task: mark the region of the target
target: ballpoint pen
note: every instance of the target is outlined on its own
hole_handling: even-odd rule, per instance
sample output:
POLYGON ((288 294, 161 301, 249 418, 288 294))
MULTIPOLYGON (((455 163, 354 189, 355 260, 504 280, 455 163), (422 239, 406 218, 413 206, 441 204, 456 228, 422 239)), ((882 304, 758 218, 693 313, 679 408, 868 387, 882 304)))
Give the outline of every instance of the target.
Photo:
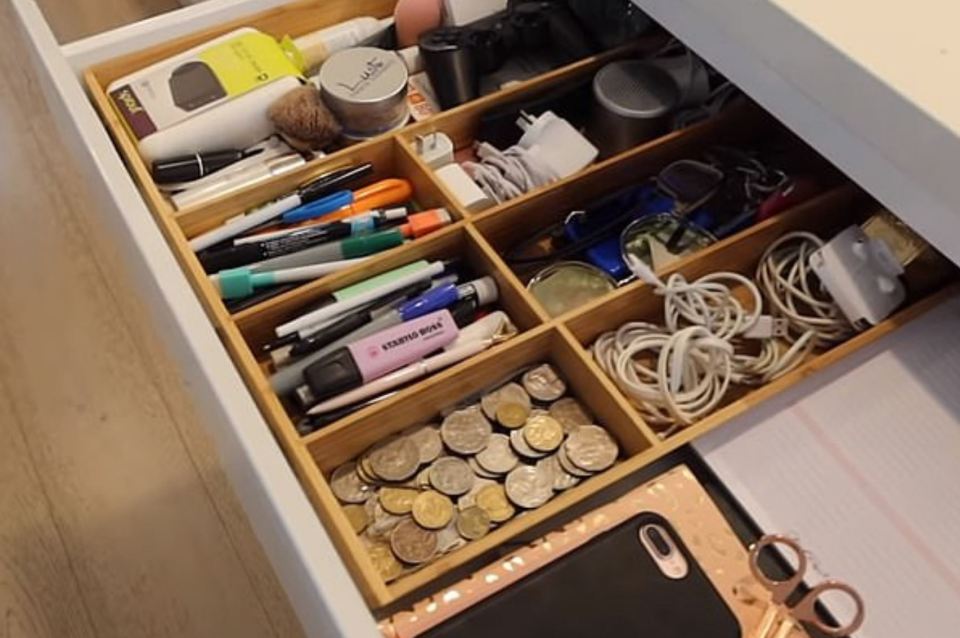
MULTIPOLYGON (((242 216, 229 221, 225 224, 191 239, 189 243, 190 248, 196 252, 203 250, 263 224, 304 203, 318 199, 354 180, 362 177, 372 171, 370 163, 359 166, 337 169, 319 177, 292 193, 254 209, 242 216)), ((288 161, 294 167, 304 164, 302 156, 295 155, 281 158, 270 162, 288 161)), ((261 167, 252 167, 262 171, 261 167)), ((284 166, 288 171, 292 168, 284 166)))
POLYGON ((250 268, 255 271, 273 270, 283 268, 289 268, 345 259, 350 259, 377 253, 402 244, 405 240, 417 237, 417 229, 421 232, 438 230, 451 222, 453 218, 443 209, 438 209, 430 213, 429 220, 417 225, 407 223, 397 227, 376 232, 347 237, 338 241, 327 242, 305 248, 301 250, 250 264, 250 268))
POLYGON ((207 273, 244 266, 253 263, 293 253, 320 244, 384 228, 407 219, 407 210, 402 208, 380 211, 374 211, 367 215, 338 222, 334 222, 296 231, 286 236, 232 245, 225 248, 203 251, 196 255, 207 273))
POLYGON ((283 337, 308 327, 348 312, 372 300, 380 298, 417 281, 428 279, 443 273, 447 265, 442 261, 429 262, 427 267, 394 280, 389 283, 357 295, 343 301, 336 302, 300 316, 279 326, 275 330, 277 337, 283 337))
POLYGON ((356 215, 371 210, 388 206, 394 206, 408 201, 412 196, 412 186, 408 180, 392 178, 382 180, 354 191, 344 190, 330 194, 285 212, 281 218, 282 224, 297 224, 323 217, 325 221, 335 221, 356 215))

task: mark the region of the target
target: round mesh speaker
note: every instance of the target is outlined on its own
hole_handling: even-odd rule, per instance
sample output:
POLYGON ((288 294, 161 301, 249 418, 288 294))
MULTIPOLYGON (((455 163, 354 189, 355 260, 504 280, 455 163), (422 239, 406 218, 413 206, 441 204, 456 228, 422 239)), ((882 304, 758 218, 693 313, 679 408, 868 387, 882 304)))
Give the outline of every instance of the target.
POLYGON ((606 65, 595 76, 593 86, 596 99, 606 109, 620 116, 633 119, 648 119, 664 116, 676 107, 680 99, 680 91, 674 80, 666 71, 642 61, 618 61, 606 65))

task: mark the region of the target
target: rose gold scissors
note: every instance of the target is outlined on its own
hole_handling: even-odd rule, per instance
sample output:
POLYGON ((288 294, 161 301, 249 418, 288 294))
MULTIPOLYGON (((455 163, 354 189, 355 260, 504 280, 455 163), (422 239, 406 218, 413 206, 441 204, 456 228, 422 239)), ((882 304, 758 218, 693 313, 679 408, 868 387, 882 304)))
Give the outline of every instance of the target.
POLYGON ((753 575, 771 594, 772 602, 752 638, 787 638, 796 626, 798 621, 809 623, 829 637, 847 636, 860 628, 864 620, 865 610, 863 599, 855 589, 844 582, 828 580, 814 586, 795 603, 787 603, 798 594, 803 583, 808 563, 806 553, 798 543, 789 537, 778 535, 767 535, 750 548, 750 568, 753 575), (774 580, 761 569, 759 561, 762 550, 769 548, 788 547, 797 557, 797 567, 794 576, 782 581, 774 580), (854 616, 850 621, 839 626, 828 623, 821 618, 815 608, 817 602, 826 592, 840 592, 850 598, 854 605, 854 616))

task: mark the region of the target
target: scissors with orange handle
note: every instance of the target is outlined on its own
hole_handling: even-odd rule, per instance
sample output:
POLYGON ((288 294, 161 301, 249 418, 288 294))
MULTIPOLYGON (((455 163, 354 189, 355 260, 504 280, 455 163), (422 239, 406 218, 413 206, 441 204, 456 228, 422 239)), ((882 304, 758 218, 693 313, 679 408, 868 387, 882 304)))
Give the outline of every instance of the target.
POLYGON ((749 557, 749 566, 754 577, 770 592, 772 601, 752 638, 787 638, 796 626, 798 621, 808 623, 831 638, 837 638, 850 635, 862 626, 865 615, 865 605, 858 591, 842 581, 827 580, 811 588, 795 602, 791 603, 800 594, 808 564, 807 555, 799 543, 784 535, 767 535, 751 547, 749 557), (797 567, 793 576, 781 581, 771 578, 760 567, 760 555, 765 548, 788 548, 796 556, 797 567), (853 618, 848 622, 836 625, 823 620, 816 610, 816 602, 827 592, 837 592, 848 597, 853 603, 853 618))

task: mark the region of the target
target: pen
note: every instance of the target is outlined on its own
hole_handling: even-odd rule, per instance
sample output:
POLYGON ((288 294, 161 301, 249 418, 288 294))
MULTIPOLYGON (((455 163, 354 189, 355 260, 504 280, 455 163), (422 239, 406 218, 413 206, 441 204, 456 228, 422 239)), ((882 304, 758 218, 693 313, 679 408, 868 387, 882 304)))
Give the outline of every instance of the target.
POLYGON ((282 394, 294 391, 303 381, 303 374, 307 368, 328 354, 334 349, 354 342, 382 330, 398 325, 403 322, 442 308, 448 307, 459 325, 469 323, 479 307, 496 300, 498 293, 495 282, 489 276, 457 287, 454 282, 445 283, 432 289, 420 297, 376 317, 369 317, 369 321, 362 327, 334 342, 291 363, 283 369, 277 371, 271 378, 271 383, 276 391, 282 394), (457 289, 456 298, 450 292, 451 287, 457 289))
POLYGON ((315 218, 323 217, 325 221, 338 221, 373 209, 400 204, 410 200, 413 194, 411 183, 404 179, 391 178, 379 181, 355 191, 344 191, 336 193, 286 212, 282 217, 282 224, 298 224, 311 221, 315 218))
MULTIPOLYGON (((298 335, 299 339, 291 343, 284 343, 283 339, 275 341, 276 347, 272 347, 270 356, 276 368, 283 366, 299 366, 301 361, 291 362, 291 359, 306 357, 323 350, 317 357, 323 356, 329 348, 335 348, 373 333, 367 327, 369 322, 397 307, 408 299, 415 297, 435 287, 456 282, 459 277, 455 274, 444 276, 432 281, 421 281, 406 287, 361 308, 321 326, 308 334, 298 335), (340 333, 338 328, 341 322, 356 326, 350 330, 340 333)), ((297 374, 302 374, 302 370, 316 359, 303 362, 297 374)), ((294 382, 294 387, 299 376, 290 375, 294 382)))
POLYGON ((447 265, 442 261, 428 262, 427 267, 409 274, 345 300, 336 302, 305 314, 293 320, 280 325, 275 330, 278 337, 283 337, 336 316, 343 314, 363 305, 368 302, 385 296, 415 282, 432 278, 443 273, 447 265))
POLYGON ((363 262, 366 258, 357 258, 263 272, 257 272, 245 267, 224 270, 210 277, 217 286, 223 299, 233 299, 245 297, 253 294, 256 289, 288 283, 310 281, 347 268, 363 262))
POLYGON ((298 251, 250 264, 252 270, 259 271, 289 268, 344 259, 350 259, 377 253, 401 245, 404 241, 416 237, 415 232, 432 231, 449 224, 452 218, 443 208, 431 212, 430 220, 418 226, 408 223, 395 228, 347 237, 341 240, 323 243, 305 248, 298 251))
POLYGON ((211 176, 211 181, 205 182, 203 186, 194 188, 172 195, 171 199, 179 209, 208 200, 214 197, 220 197, 235 191, 261 183, 274 177, 288 173, 304 165, 307 161, 298 153, 277 156, 245 167, 237 170, 224 170, 222 175, 211 176))
MULTIPOLYGON (((312 416, 328 413, 365 400, 424 377, 430 374, 465 360, 493 346, 495 335, 509 319, 503 311, 496 311, 463 329, 457 339, 441 353, 406 366, 359 387, 345 392, 314 406, 306 413, 312 416)), ((298 399, 312 403, 313 397, 308 388, 302 388, 298 390, 298 399)))
POLYGON ((392 209, 360 218, 353 218, 340 222, 336 222, 298 231, 288 236, 251 243, 230 246, 221 250, 205 251, 197 254, 201 264, 208 273, 237 267, 297 252, 325 242, 343 238, 384 227, 391 222, 407 219, 406 209, 392 209))
MULTIPOLYGON (((430 289, 430 282, 422 281, 416 283, 386 297, 371 305, 352 312, 340 318, 309 336, 301 339, 290 347, 289 356, 295 358, 304 356, 315 352, 342 337, 351 335, 373 321, 378 317, 388 313, 394 308, 398 307, 412 297, 418 296, 430 289), (345 326, 353 326, 347 330, 345 326)), ((367 335, 361 335, 357 338, 367 335)))
POLYGON ((193 181, 215 172, 241 160, 258 151, 249 152, 233 149, 219 151, 207 152, 155 161, 152 164, 151 171, 154 181, 159 184, 164 184, 193 181))
POLYGON ((371 321, 369 326, 373 330, 382 330, 414 319, 429 313, 451 306, 457 302, 466 299, 471 299, 475 301, 475 307, 481 307, 495 302, 498 298, 499 291, 496 283, 491 277, 484 277, 458 286, 452 282, 429 291, 417 298, 403 304, 393 311, 385 314, 371 321))
MULTIPOLYGON (((236 236, 271 220, 304 203, 318 199, 350 182, 372 172, 372 165, 365 164, 360 166, 338 169, 320 176, 292 193, 254 209, 239 218, 230 221, 219 227, 193 238, 189 243, 190 248, 197 252, 236 236)), ((284 173, 304 163, 303 157, 294 154, 293 158, 299 158, 299 162, 287 168, 284 173)), ((256 165, 253 169, 262 171, 263 167, 256 165)), ((242 176, 248 172, 244 171, 238 174, 242 176)), ((277 174, 271 171, 267 176, 277 174)), ((236 174, 231 173, 231 178, 236 174)))

